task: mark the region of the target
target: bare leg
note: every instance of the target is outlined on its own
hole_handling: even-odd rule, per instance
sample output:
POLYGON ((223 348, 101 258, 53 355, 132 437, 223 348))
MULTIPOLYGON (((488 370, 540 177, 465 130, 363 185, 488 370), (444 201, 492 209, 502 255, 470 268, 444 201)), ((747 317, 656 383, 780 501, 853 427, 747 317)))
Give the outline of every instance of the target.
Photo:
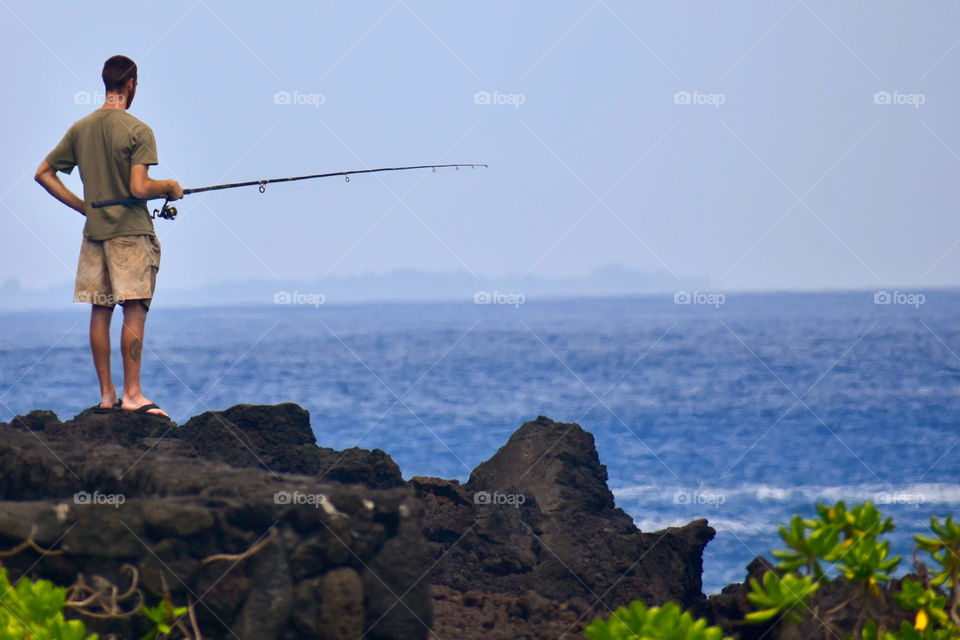
POLYGON ((110 352, 111 348, 110 341, 110 330, 113 308, 93 304, 91 313, 90 328, 90 346, 99 383, 101 398, 100 408, 113 408, 117 401, 116 389, 111 377, 110 352))
MULTIPOLYGON (((140 382, 141 359, 142 353, 145 321, 148 311, 141 301, 127 301, 124 306, 124 318, 121 339, 124 373, 124 388, 122 409, 127 410, 132 410, 153 402, 143 395, 140 382)), ((159 409, 151 409, 148 413, 169 417, 167 413, 159 409)))

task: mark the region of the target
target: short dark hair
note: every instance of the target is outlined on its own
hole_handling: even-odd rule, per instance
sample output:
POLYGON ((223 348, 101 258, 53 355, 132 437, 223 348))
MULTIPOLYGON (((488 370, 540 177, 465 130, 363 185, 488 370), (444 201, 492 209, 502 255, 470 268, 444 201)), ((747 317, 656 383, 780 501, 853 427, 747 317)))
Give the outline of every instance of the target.
POLYGON ((119 55, 115 55, 105 61, 102 72, 102 77, 106 91, 118 91, 122 89, 130 78, 137 79, 137 67, 133 60, 125 56, 119 55))

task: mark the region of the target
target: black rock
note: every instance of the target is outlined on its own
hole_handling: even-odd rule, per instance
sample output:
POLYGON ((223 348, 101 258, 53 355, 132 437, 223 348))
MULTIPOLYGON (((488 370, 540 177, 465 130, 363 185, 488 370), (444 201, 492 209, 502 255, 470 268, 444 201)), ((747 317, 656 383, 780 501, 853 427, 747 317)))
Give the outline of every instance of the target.
MULTIPOLYGON (((14 580, 29 571, 31 578, 47 578, 60 585, 110 583, 123 593, 132 586, 153 606, 168 592, 178 606, 195 602, 195 615, 205 638, 267 639, 321 637, 336 619, 358 620, 365 638, 427 638, 432 617, 429 584, 422 579, 429 567, 418 502, 408 487, 374 489, 358 483, 337 483, 313 473, 329 454, 316 447, 305 411, 294 405, 275 407, 242 406, 196 418, 188 431, 160 417, 124 412, 85 412, 65 423, 48 413, 33 412, 0 426, 0 550, 22 549, 2 560, 14 580), (341 581, 343 575, 357 575, 351 595, 325 600, 316 616, 293 615, 298 595, 341 581), (238 453, 241 449, 267 464, 251 464, 238 453), (205 433, 200 418, 206 420, 212 433, 205 433), (299 467, 312 475, 286 472, 299 467), (36 547, 55 551, 43 555, 36 547), (208 444, 216 436, 219 448, 208 444)), ((118 637, 140 637, 148 630, 143 615, 113 620, 85 619, 89 630, 118 637)), ((387 456, 372 454, 375 484, 395 484, 400 472, 387 456)), ((371 452, 347 451, 353 480, 371 480, 360 460, 371 452)), ((134 607, 135 598, 120 605, 134 607)))
POLYGON ((653 605, 672 600, 686 608, 702 600, 702 551, 715 532, 703 520, 653 533, 640 533, 629 516, 616 506, 607 484, 606 468, 600 463, 592 435, 575 424, 556 423, 542 416, 523 425, 495 455, 475 469, 466 485, 434 478, 414 478, 410 480, 425 508, 424 531, 437 564, 431 572, 431 582, 464 592, 470 590, 521 595, 529 590, 560 602, 581 598, 593 604, 613 609, 639 598, 653 605))
POLYGON ((211 411, 192 418, 178 430, 178 437, 204 458, 220 461, 235 467, 259 467, 270 471, 314 475, 325 480, 348 483, 357 483, 383 488, 404 485, 400 469, 390 457, 378 448, 372 451, 355 448, 339 451, 318 446, 310 422, 308 412, 297 405, 288 403, 274 406, 238 405, 224 411, 211 411))

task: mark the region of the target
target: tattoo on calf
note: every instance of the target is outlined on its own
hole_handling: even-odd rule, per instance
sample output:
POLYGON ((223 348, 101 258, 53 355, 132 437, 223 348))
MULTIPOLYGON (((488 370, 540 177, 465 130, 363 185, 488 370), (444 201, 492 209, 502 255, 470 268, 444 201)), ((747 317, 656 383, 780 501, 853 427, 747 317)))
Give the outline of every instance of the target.
POLYGON ((134 362, 139 362, 141 358, 143 344, 140 338, 135 338, 131 343, 129 349, 129 355, 134 362))

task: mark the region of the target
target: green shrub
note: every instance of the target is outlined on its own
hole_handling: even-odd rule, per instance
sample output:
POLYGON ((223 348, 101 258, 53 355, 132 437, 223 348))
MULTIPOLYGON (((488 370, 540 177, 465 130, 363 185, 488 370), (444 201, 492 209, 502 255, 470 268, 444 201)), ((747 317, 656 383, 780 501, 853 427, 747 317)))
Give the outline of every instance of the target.
MULTIPOLYGON (((817 510, 823 522, 839 528, 844 535, 845 541, 852 541, 872 535, 876 536, 894 530, 892 518, 882 519, 881 514, 871 502, 867 502, 861 505, 855 505, 849 512, 842 501, 838 501, 832 508, 822 504, 817 504, 817 510)), ((851 542, 846 545, 850 547, 851 542)))
MULTIPOLYGON (((889 581, 901 558, 889 556, 889 543, 878 538, 895 527, 891 518, 884 519, 874 505, 869 502, 848 509, 842 501, 832 506, 817 504, 817 518, 805 520, 798 515, 793 517, 789 526, 780 526, 780 534, 788 549, 773 551, 774 557, 780 560, 778 568, 786 573, 779 579, 773 572, 765 573, 762 586, 756 579, 751 579, 752 592, 747 597, 759 609, 745 616, 745 622, 760 624, 782 614, 790 623, 802 620, 797 610, 822 582, 830 579, 819 563, 831 563, 844 578, 861 587, 864 598, 881 596, 880 585, 889 581)), ((898 630, 883 630, 873 621, 865 620, 865 607, 859 611, 852 637, 862 640, 960 640, 960 614, 958 610, 960 562, 960 527, 949 515, 942 524, 934 515, 930 526, 936 537, 915 536, 918 549, 930 554, 939 566, 932 578, 924 583, 905 578, 895 599, 901 608, 916 612, 913 624, 904 621, 898 630), (948 588, 948 596, 941 592, 941 587, 948 588)), ((834 614, 853 602, 849 599, 823 616, 825 622, 834 614)), ((921 566, 921 574, 926 575, 926 569, 921 566)))
POLYGON ((788 550, 776 550, 772 552, 774 557, 781 560, 777 567, 784 571, 797 571, 805 567, 807 576, 811 575, 819 579, 825 575, 819 561, 834 562, 840 551, 838 543, 840 528, 827 522, 815 520, 805 520, 796 514, 792 519, 789 527, 781 526, 779 530, 781 537, 788 546, 788 550), (811 529, 811 534, 807 537, 806 530, 811 529))
POLYGON ((837 566, 840 571, 848 580, 862 584, 872 596, 880 596, 878 582, 888 582, 890 578, 890 573, 900 562, 900 556, 888 558, 889 542, 878 542, 874 535, 868 535, 855 541, 845 552, 837 566))
POLYGON ((0 568, 0 640, 97 640, 97 635, 86 636, 85 624, 78 620, 65 621, 62 611, 66 597, 66 590, 46 580, 31 581, 25 578, 18 581, 14 587, 9 584, 6 568, 0 568))
MULTIPOLYGON (((869 502, 849 508, 841 501, 832 506, 817 504, 817 518, 805 519, 798 515, 778 530, 788 549, 773 551, 782 575, 767 570, 761 582, 751 577, 748 599, 757 609, 745 615, 745 623, 761 624, 780 619, 793 623, 800 623, 807 599, 830 577, 820 563, 828 563, 835 568, 834 572, 860 587, 863 598, 879 597, 881 583, 888 583, 901 558, 889 556, 889 543, 878 537, 895 528, 891 518, 884 519, 874 505, 869 502)), ((933 515, 930 525, 935 537, 915 536, 918 549, 930 554, 939 566, 924 583, 907 578, 894 598, 902 609, 916 612, 913 624, 904 621, 898 630, 883 630, 873 621, 865 620, 866 606, 859 610, 852 638, 859 640, 960 640, 960 583, 960 527, 950 516, 942 523, 933 515)), ((597 617, 584 631, 589 640, 722 640, 722 629, 708 626, 706 620, 694 618, 673 603, 648 608, 641 600, 619 608, 606 620, 597 617)), ((850 598, 831 610, 821 613, 824 623, 855 600, 850 598)), ((920 574, 926 576, 926 570, 921 566, 920 574)))
POLYGON ((632 602, 628 607, 620 607, 605 621, 600 618, 595 619, 584 631, 589 640, 732 640, 722 636, 722 630, 718 627, 708 627, 706 621, 702 619, 694 620, 689 612, 682 612, 676 604, 670 602, 660 607, 648 607, 640 600, 632 602))
POLYGON ((842 561, 840 569, 849 579, 869 582, 872 577, 874 582, 889 580, 888 574, 900 560, 887 560, 885 551, 875 542, 878 536, 895 528, 892 519, 883 520, 875 506, 869 502, 847 509, 844 501, 839 501, 833 506, 821 504, 816 505, 818 517, 806 520, 797 515, 792 518, 789 527, 781 525, 779 532, 788 549, 772 551, 773 556, 781 561, 777 566, 781 571, 798 571, 804 568, 807 575, 820 580, 827 577, 821 566, 821 561, 833 564, 842 561), (849 558, 852 548, 862 544, 853 559, 849 558))
POLYGON ((170 633, 179 619, 188 613, 188 607, 184 606, 180 607, 176 607, 166 598, 155 607, 150 607, 144 606, 142 612, 146 617, 154 623, 154 628, 142 637, 141 640, 150 640, 163 637, 170 633))
POLYGON ((916 535, 915 539, 919 549, 930 554, 940 567, 936 575, 931 581, 932 586, 946 586, 950 593, 949 604, 945 603, 946 611, 953 625, 960 626, 960 612, 958 612, 958 600, 960 600, 960 584, 958 584, 958 573, 960 573, 960 526, 954 522, 952 516, 948 516, 942 526, 935 514, 931 519, 931 528, 937 537, 932 538, 916 535))

